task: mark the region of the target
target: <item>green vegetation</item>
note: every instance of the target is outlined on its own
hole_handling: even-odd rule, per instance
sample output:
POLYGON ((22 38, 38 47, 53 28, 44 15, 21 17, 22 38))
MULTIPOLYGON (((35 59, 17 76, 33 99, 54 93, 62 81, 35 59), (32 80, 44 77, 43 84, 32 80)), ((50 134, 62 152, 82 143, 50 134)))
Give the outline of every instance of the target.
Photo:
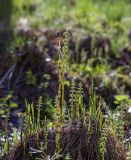
POLYGON ((0 160, 7 160, 82 160, 131 160, 131 154, 130 136, 131 128, 131 84, 130 80, 131 74, 130 68, 131 64, 131 11, 131 4, 129 0, 98 0, 48 0, 44 1, 40 0, 18 0, 0 1, 0 35, 2 38, 0 40, 0 160), (9 37, 11 43, 6 43, 9 37))
MULTIPOLYGON (((64 91, 67 84, 64 75, 67 63, 68 52, 67 41, 68 36, 68 32, 65 32, 63 42, 64 40, 64 45, 61 49, 61 41, 59 38, 58 53, 58 93, 56 97, 55 105, 54 120, 47 119, 46 115, 42 118, 45 120, 41 120, 41 108, 43 104, 43 100, 41 96, 40 96, 35 108, 33 103, 29 104, 26 100, 26 109, 25 113, 19 113, 19 115, 23 120, 23 124, 20 135, 20 138, 22 150, 22 156, 34 159, 49 159, 50 156, 52 160, 53 159, 59 159, 65 157, 75 158, 73 155, 72 150, 67 147, 66 151, 64 154, 62 143, 64 143, 62 139, 64 133, 69 132, 69 135, 71 131, 74 127, 75 132, 79 131, 81 135, 81 129, 83 128, 85 133, 84 133, 87 138, 87 152, 89 152, 89 148, 92 149, 90 145, 92 144, 92 138, 96 138, 94 140, 98 146, 96 147, 97 153, 97 159, 102 158, 102 160, 106 160, 110 148, 108 145, 107 140, 110 144, 111 139, 107 136, 113 136, 115 143, 120 144, 118 145, 125 143, 126 144, 124 136, 123 111, 124 110, 123 106, 127 107, 130 105, 130 101, 127 96, 122 95, 116 96, 116 100, 115 103, 120 105, 116 111, 115 115, 120 114, 119 120, 116 116, 112 119, 114 112, 110 117, 107 113, 106 118, 103 118, 102 107, 102 102, 101 98, 97 104, 96 95, 93 88, 93 80, 91 86, 89 102, 89 110, 85 108, 85 105, 83 101, 83 90, 82 83, 76 84, 74 80, 71 81, 70 87, 69 106, 66 106, 67 103, 65 99, 64 91), (49 151, 48 146, 50 142, 50 136, 54 133, 55 135, 55 146, 52 153, 49 151), (32 134, 35 134, 36 138, 34 143, 35 149, 32 145, 27 149, 28 140, 31 138, 32 134), (97 134, 97 137, 92 137, 94 132, 97 134), (44 137, 40 140, 40 134, 44 137), (27 155, 27 150, 30 149, 28 156, 27 155), (65 127, 70 127, 70 131, 65 127), (65 117, 69 117, 67 121, 65 117), (96 125, 95 129, 92 125, 96 125), (75 127, 74 123, 78 124, 75 127), (35 112, 37 113, 35 118, 35 112), (64 131, 67 129, 68 131, 64 131)), ((14 157, 11 157, 10 152, 9 131, 7 126, 4 133, 0 136, 4 137, 4 142, 2 146, 2 154, 7 154, 7 159, 14 159, 16 155, 13 155, 14 157)), ((129 154, 127 154, 127 158, 123 155, 119 155, 119 151, 124 153, 124 144, 122 148, 117 150, 111 155, 111 159, 113 160, 116 155, 118 159, 129 159, 129 154)), ((18 137, 16 130, 14 130, 11 144, 17 143, 18 137)), ((6 115, 6 123, 9 127, 9 121, 10 109, 8 109, 6 115)), ((95 152, 89 153, 86 156, 87 159, 93 159, 95 155, 95 152)), ((7 98, 3 99, 5 105, 11 97, 10 94, 7 98)), ((81 149, 79 151, 79 158, 84 158, 81 149)), ((80 144, 79 143, 80 147, 85 144, 80 144)), ((15 154, 15 149, 13 154, 15 154)))

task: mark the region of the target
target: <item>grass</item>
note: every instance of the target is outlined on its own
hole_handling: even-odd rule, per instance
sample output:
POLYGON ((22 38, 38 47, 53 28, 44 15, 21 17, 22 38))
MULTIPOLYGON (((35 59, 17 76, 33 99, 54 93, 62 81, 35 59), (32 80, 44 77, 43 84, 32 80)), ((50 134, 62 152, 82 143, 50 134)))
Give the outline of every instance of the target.
POLYGON ((86 33, 94 34, 98 32, 105 34, 110 37, 111 40, 112 38, 112 47, 113 49, 112 54, 114 54, 118 55, 119 46, 124 43, 126 44, 128 40, 126 35, 131 26, 130 25, 130 19, 131 15, 130 11, 131 9, 131 5, 129 1, 127 0, 126 1, 122 0, 118 1, 119 0, 113 1, 97 1, 91 0, 85 1, 87 0, 77 1, 79 0, 74 1, 70 1, 68 2, 64 0, 62 1, 58 0, 48 0, 44 2, 40 0, 38 0, 34 2, 30 0, 26 1, 21 0, 18 2, 15 0, 10 1, 2 3, 0 4, 1 8, 1 18, 8 17, 8 18, 10 22, 9 23, 14 26, 19 17, 23 17, 28 19, 35 28, 47 27, 52 28, 67 28, 65 27, 72 28, 79 28, 84 29, 86 33), (32 12, 30 12, 30 6, 32 5, 36 6, 36 9, 32 12), (8 6, 8 8, 5 7, 8 6))

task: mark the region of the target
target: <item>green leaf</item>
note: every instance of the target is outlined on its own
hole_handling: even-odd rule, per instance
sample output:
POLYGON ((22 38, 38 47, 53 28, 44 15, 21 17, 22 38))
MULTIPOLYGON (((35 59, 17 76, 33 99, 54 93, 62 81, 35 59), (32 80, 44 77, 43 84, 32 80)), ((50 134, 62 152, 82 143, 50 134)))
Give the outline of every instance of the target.
POLYGON ((0 110, 0 115, 4 115, 5 114, 5 110, 0 110))
POLYGON ((11 102, 10 107, 12 108, 16 108, 17 106, 17 104, 13 102, 11 102))

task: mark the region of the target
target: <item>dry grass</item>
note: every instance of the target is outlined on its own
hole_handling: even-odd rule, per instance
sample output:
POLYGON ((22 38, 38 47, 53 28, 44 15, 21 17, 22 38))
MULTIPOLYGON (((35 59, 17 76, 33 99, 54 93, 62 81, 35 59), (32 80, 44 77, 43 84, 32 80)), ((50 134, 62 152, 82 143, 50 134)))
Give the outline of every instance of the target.
MULTIPOLYGON (((88 123, 83 125, 83 123, 79 124, 78 125, 78 121, 76 121, 72 124, 69 123, 61 127, 60 140, 60 147, 61 149, 60 154, 64 157, 59 159, 63 160, 67 153, 69 153, 71 157, 71 159, 76 160, 100 160, 102 159, 99 151, 99 141, 100 133, 99 129, 98 124, 96 121, 92 120, 91 125, 91 131, 89 134, 88 129, 88 123)), ((4 157, 3 158, 2 160, 33 160, 37 157, 41 157, 41 153, 36 153, 31 155, 29 152, 31 151, 30 147, 35 149, 39 149, 38 144, 38 143, 43 142, 44 144, 44 131, 40 131, 38 140, 37 142, 36 134, 31 135, 29 136, 22 142, 13 147, 10 153, 4 157), (25 146, 24 144, 25 141, 25 146)), ((106 149, 105 160, 126 160, 126 152, 123 147, 115 136, 109 131, 107 131, 107 138, 106 149)), ((44 152, 51 156, 55 154, 56 146, 56 139, 55 141, 56 130, 54 129, 50 129, 48 135, 48 141, 47 150, 45 151, 44 152)))

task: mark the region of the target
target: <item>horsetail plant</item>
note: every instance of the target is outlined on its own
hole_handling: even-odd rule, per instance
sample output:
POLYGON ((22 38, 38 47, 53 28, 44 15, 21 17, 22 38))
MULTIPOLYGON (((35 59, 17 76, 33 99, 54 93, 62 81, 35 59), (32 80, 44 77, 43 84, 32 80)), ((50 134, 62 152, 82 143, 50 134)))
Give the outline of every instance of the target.
POLYGON ((78 120, 82 112, 83 115, 81 115, 85 117, 85 108, 83 100, 83 87, 81 81, 78 85, 76 93, 76 98, 77 104, 76 108, 77 107, 76 111, 77 110, 76 112, 78 120))
POLYGON ((10 146, 9 139, 9 122, 10 114, 10 110, 9 106, 7 106, 6 111, 6 125, 7 125, 5 129, 5 143, 3 148, 4 152, 5 153, 9 153, 10 146))
POLYGON ((128 151, 126 160, 131 160, 131 144, 129 144, 129 151, 128 151))
POLYGON ((107 139, 107 132, 106 121, 103 125, 100 137, 100 146, 99 147, 101 155, 102 160, 105 160, 106 147, 107 139))
POLYGON ((61 49, 61 37, 59 37, 58 42, 59 42, 58 47, 58 64, 57 62, 58 66, 58 93, 57 98, 56 115, 56 144, 57 152, 60 148, 60 128, 61 120, 64 120, 65 116, 65 107, 66 103, 65 105, 64 89, 66 80, 64 74, 66 70, 67 66, 68 49, 68 32, 64 32, 63 46, 61 49))
POLYGON ((36 126, 36 132, 37 140, 37 144, 38 146, 38 142, 39 132, 41 124, 40 119, 41 119, 40 115, 41 117, 41 106, 43 105, 43 101, 42 96, 40 96, 37 103, 36 108, 37 106, 37 113, 36 126))
POLYGON ((76 93, 76 88, 74 80, 71 81, 70 90, 70 96, 69 94, 70 98, 69 100, 70 104, 70 116, 72 120, 75 118, 76 108, 76 95, 75 97, 76 93))
POLYGON ((71 157, 69 153, 67 153, 65 157, 65 160, 71 160, 71 157))
POLYGON ((61 110, 62 110, 60 106, 61 102, 61 96, 62 82, 61 84, 62 80, 62 71, 61 67, 62 63, 61 56, 61 39, 59 39, 58 52, 58 57, 59 55, 58 62, 58 94, 56 98, 56 112, 54 113, 56 113, 55 117, 56 115, 55 119, 56 118, 55 122, 56 132, 56 151, 59 151, 60 149, 60 131, 61 115, 62 115, 61 110))
POLYGON ((44 147, 47 152, 48 139, 48 128, 49 130, 48 126, 48 122, 46 117, 45 115, 44 123, 42 124, 44 124, 43 128, 44 132, 44 147))
POLYGON ((62 103, 61 101, 62 105, 62 111, 61 109, 62 114, 63 119, 64 118, 65 102, 64 90, 66 82, 67 82, 65 78, 64 73, 67 71, 68 67, 68 59, 69 55, 68 57, 69 53, 68 55, 69 51, 68 46, 69 36, 69 32, 67 31, 63 33, 64 38, 63 38, 62 42, 63 42, 62 52, 60 53, 62 53, 61 58, 61 89, 62 103))
POLYGON ((40 119, 41 113, 41 108, 43 104, 43 100, 41 95, 39 98, 36 106, 37 106, 37 114, 36 127, 37 132, 40 128, 40 121, 41 117, 40 119))

